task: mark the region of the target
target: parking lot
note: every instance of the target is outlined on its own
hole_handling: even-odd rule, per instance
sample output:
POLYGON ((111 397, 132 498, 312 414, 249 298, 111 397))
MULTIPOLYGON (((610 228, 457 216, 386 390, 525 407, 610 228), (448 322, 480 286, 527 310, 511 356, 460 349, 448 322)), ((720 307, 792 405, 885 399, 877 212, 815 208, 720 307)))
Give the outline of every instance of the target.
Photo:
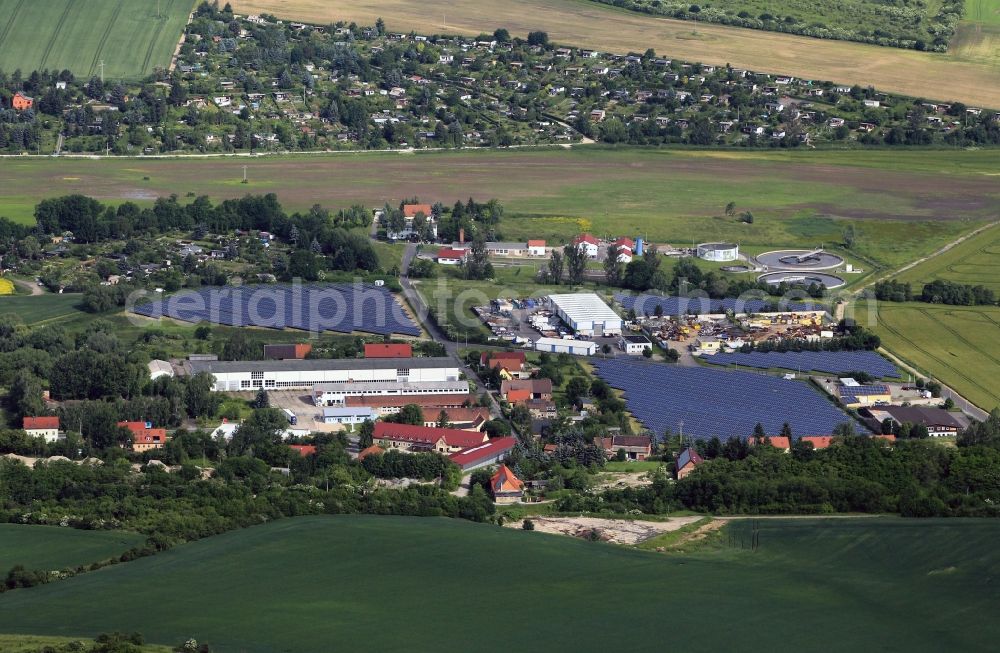
POLYGON ((297 424, 292 428, 306 430, 313 432, 334 432, 343 429, 342 425, 336 424, 327 425, 322 420, 322 409, 314 405, 309 390, 269 390, 268 395, 271 407, 291 410, 297 416, 297 424))

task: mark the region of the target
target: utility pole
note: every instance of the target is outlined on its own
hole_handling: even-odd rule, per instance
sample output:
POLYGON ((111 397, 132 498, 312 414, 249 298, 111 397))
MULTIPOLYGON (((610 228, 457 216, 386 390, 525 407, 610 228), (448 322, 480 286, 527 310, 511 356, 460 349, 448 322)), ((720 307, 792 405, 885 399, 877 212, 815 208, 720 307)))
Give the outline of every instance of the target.
POLYGON ((242 183, 244 184, 248 184, 247 169, 248 168, 245 164, 243 167, 243 176, 242 183))
POLYGON ((104 74, 105 64, 102 58, 99 63, 99 66, 101 70, 100 76, 102 84, 104 83, 104 74))

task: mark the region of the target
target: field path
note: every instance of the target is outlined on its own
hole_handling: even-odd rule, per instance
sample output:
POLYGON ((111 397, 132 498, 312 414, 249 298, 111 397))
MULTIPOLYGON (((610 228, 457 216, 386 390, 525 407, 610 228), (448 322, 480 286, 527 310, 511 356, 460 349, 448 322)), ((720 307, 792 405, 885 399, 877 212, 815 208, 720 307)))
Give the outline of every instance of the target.
POLYGON ((88 76, 93 76, 100 60, 100 56, 113 29, 121 12, 125 0, 119 0, 111 17, 108 22, 100 41, 94 53, 90 67, 88 71, 88 76))
POLYGON ((915 260, 899 268, 873 278, 855 289, 853 293, 856 297, 861 295, 864 290, 875 285, 875 284, 897 276, 923 263, 947 252, 963 242, 989 229, 1000 225, 1000 221, 996 221, 982 226, 956 239, 945 245, 937 251, 915 260))
POLYGON ((39 296, 45 294, 45 290, 36 283, 33 283, 25 280, 17 279, 12 279, 13 282, 29 292, 31 296, 39 296))
MULTIPOLYGON (((140 71, 142 75, 148 74, 147 73, 150 61, 166 20, 160 19, 156 19, 159 24, 156 29, 151 38, 140 71)), ((167 0, 166 13, 169 14, 174 0, 167 0)))
POLYGON ((54 46, 59 41, 60 33, 72 8, 75 4, 73 0, 70 0, 63 11, 41 58, 39 69, 45 69, 48 58, 54 46))
POLYGON ((2 31, 0 31, 0 47, 2 45, 8 35, 25 0, 18 0, 17 4, 14 8, 2 31))

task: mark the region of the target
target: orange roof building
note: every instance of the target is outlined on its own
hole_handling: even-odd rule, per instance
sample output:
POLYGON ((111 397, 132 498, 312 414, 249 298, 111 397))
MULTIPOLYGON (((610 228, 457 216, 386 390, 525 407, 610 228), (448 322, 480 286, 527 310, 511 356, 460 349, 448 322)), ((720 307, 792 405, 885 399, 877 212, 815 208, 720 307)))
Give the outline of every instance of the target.
POLYGON ((504 464, 502 463, 496 473, 491 477, 490 484, 490 490, 496 503, 512 503, 520 501, 523 497, 525 484, 504 464))
POLYGON ((14 94, 12 101, 12 108, 17 111, 21 111, 33 108, 34 99, 20 92, 14 94))
POLYGON ((133 440, 132 449, 135 452, 142 452, 163 447, 169 439, 165 428, 153 428, 151 422, 124 422, 118 422, 118 426, 126 428, 131 431, 133 440))
POLYGON ((60 419, 56 416, 40 416, 36 417, 23 417, 22 429, 31 437, 42 437, 48 442, 53 442, 59 439, 60 419))
POLYGON ((360 451, 357 459, 359 462, 372 455, 380 455, 385 453, 384 449, 376 445, 372 445, 360 451))
POLYGON ((531 399, 531 394, 530 390, 525 389, 509 390, 505 398, 509 403, 514 404, 525 402, 531 399))
POLYGON ((364 344, 364 356, 366 359, 371 358, 412 358, 413 354, 412 345, 408 344, 372 343, 364 344))
MULTIPOLYGON (((764 438, 762 444, 767 444, 786 453, 790 451, 791 447, 790 438, 786 436, 769 436, 764 438)), ((756 443, 756 439, 752 437, 748 439, 748 443, 753 447, 756 443)))
POLYGON ((413 218, 419 213, 423 213, 425 217, 432 217, 432 206, 429 204, 405 204, 403 207, 403 213, 405 218, 413 218))

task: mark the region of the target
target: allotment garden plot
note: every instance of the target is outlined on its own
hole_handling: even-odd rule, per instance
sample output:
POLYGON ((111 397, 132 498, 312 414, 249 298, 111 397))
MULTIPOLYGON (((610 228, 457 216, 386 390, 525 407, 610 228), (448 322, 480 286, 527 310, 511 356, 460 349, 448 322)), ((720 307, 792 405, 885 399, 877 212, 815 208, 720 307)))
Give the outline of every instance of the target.
POLYGON ((343 333, 361 332, 420 336, 420 329, 392 294, 384 287, 365 284, 315 284, 305 285, 290 284, 239 287, 205 288, 195 291, 184 291, 170 297, 137 306, 133 310, 135 314, 153 318, 167 317, 188 322, 281 329, 289 328, 313 332, 333 331, 343 333))
POLYGON ((805 383, 757 373, 689 367, 616 359, 594 361, 598 375, 614 388, 624 392, 628 409, 646 428, 661 436, 668 430, 672 435, 679 432, 697 439, 738 437, 749 438, 758 423, 762 424, 767 435, 778 435, 787 421, 796 435, 830 435, 838 424, 851 421, 850 417, 805 383))

